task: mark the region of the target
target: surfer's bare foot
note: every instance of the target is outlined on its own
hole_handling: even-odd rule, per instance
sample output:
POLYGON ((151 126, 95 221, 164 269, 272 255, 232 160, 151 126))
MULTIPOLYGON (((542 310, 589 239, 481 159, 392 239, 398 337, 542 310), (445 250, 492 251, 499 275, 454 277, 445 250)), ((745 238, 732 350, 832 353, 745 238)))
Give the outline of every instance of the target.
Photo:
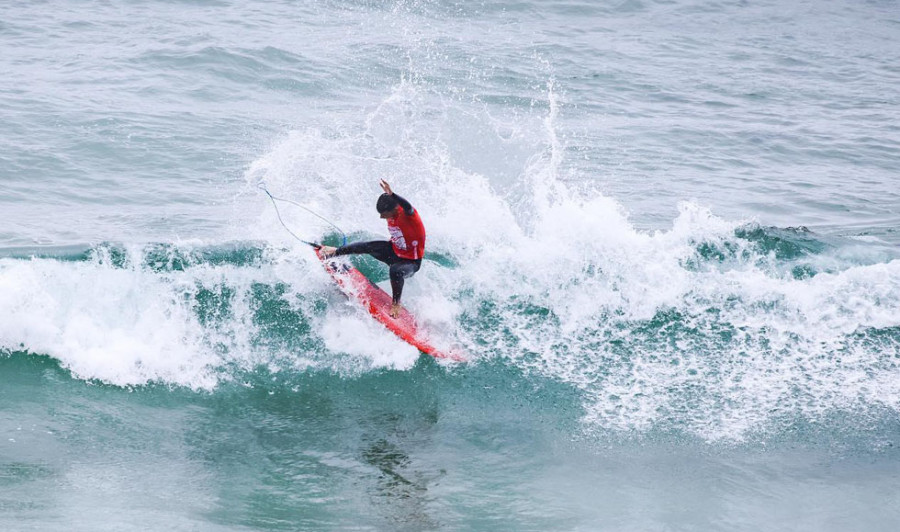
POLYGON ((400 304, 398 303, 393 303, 390 310, 390 314, 392 318, 398 318, 400 314, 400 312, 402 308, 400 304))
POLYGON ((333 257, 335 253, 337 248, 329 246, 324 246, 324 245, 319 248, 320 252, 324 258, 329 258, 333 257))

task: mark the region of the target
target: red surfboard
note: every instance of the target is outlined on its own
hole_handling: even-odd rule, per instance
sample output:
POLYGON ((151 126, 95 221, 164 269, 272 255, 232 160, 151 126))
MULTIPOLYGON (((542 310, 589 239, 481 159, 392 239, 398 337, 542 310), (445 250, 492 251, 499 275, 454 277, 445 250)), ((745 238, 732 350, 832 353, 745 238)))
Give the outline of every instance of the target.
POLYGON ((393 319, 390 314, 392 299, 390 295, 366 278, 363 274, 346 262, 323 257, 320 249, 316 247, 316 253, 326 269, 341 289, 348 297, 361 303, 375 319, 400 338, 424 353, 436 358, 453 360, 459 362, 465 362, 466 358, 452 351, 441 351, 430 344, 426 334, 419 329, 413 316, 405 308, 401 308, 399 316, 393 319))

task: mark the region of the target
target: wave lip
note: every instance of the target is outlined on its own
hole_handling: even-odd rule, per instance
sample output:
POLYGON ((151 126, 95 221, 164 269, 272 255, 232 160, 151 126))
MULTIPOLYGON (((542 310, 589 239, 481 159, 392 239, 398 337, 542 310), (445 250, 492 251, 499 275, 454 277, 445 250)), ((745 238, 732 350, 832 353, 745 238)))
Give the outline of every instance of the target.
POLYGON ((126 386, 158 381, 194 388, 208 388, 215 382, 214 368, 219 362, 216 356, 204 347, 197 318, 182 294, 193 289, 180 280, 161 278, 138 268, 116 268, 100 261, 69 262, 41 259, 19 261, 2 259, 0 263, 0 287, 6 295, 0 303, 0 313, 5 317, 0 324, 0 345, 9 350, 26 349, 30 352, 47 354, 57 359, 77 377, 126 386))

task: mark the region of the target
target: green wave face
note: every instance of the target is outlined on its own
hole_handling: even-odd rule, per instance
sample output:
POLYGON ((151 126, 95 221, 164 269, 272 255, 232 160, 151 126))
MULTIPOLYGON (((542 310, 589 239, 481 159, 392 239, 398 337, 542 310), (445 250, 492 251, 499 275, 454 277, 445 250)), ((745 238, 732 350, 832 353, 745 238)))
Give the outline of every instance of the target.
MULTIPOLYGON (((852 255, 855 243, 819 237, 807 230, 768 228, 748 224, 722 234, 687 238, 667 260, 676 267, 661 285, 646 272, 655 264, 621 264, 610 260, 563 265, 558 278, 546 278, 540 270, 513 272, 499 284, 486 284, 482 267, 440 250, 410 282, 410 309, 436 295, 454 312, 433 314, 426 306, 417 307, 437 341, 464 349, 473 359, 465 365, 423 365, 414 349, 391 336, 341 294, 309 251, 251 242, 212 246, 147 245, 138 247, 109 244, 83 249, 43 250, 43 256, 26 259, 24 250, 6 250, 0 274, 7 283, 17 285, 5 304, 21 309, 1 330, 4 350, 14 361, 28 353, 46 356, 77 379, 122 387, 171 386, 221 393, 240 385, 275 393, 291 393, 322 382, 404 378, 404 372, 426 371, 451 390, 463 375, 490 389, 523 379, 523 385, 558 390, 537 402, 565 411, 563 425, 594 438, 664 431, 712 441, 739 441, 758 434, 776 434, 799 422, 855 411, 893 411, 891 373, 896 370, 900 327, 892 321, 898 277, 898 262, 870 262, 874 254, 852 255)), ((386 267, 368 257, 352 259, 369 278, 386 285, 386 267)))

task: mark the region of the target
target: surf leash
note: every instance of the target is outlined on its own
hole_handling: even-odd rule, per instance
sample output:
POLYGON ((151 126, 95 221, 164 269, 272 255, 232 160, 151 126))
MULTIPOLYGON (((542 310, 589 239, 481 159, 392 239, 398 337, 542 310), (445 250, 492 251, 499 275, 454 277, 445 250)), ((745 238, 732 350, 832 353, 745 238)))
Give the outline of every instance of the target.
POLYGON ((343 238, 343 245, 347 245, 347 237, 343 230, 327 219, 303 205, 288 199, 276 197, 270 193, 264 183, 260 182, 257 187, 265 192, 270 199, 272 203, 279 221, 284 228, 293 238, 316 249, 320 248, 321 244, 311 242, 298 237, 287 225, 282 218, 277 202, 278 201, 289 203, 301 208, 325 222, 339 232, 343 238))

